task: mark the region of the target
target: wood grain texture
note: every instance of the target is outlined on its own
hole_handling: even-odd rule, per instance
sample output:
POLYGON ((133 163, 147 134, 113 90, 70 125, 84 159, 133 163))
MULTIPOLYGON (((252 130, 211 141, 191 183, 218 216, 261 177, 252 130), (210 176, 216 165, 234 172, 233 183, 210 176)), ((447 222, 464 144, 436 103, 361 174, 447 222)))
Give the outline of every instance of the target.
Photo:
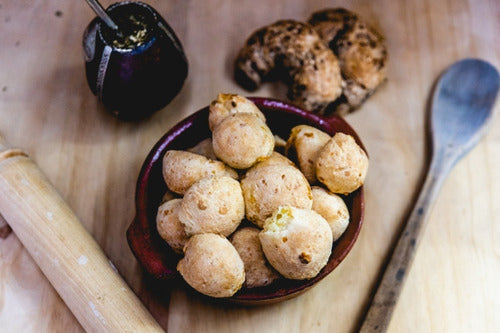
POLYGON ((44 274, 86 331, 147 332, 161 332, 162 330, 120 276, 112 263, 107 257, 33 161, 21 151, 13 149, 0 153, 0 211, 44 274))
MULTIPOLYGON (((332 1, 146 1, 162 13, 182 41, 190 65, 188 78, 181 92, 170 105, 141 123, 123 123, 109 116, 88 89, 83 69, 82 32, 94 16, 85 2, 35 1, 0 2, 0 131, 15 147, 22 147, 37 163, 154 316, 167 331, 242 332, 353 332, 364 310, 387 255, 419 189, 430 154, 426 134, 426 107, 431 88, 439 73, 451 63, 465 57, 481 57, 500 69, 500 3, 494 0, 352 1, 348 2, 332 1), (340 5, 355 11, 385 34, 389 51, 389 80, 361 109, 345 118, 362 137, 370 155, 371 163, 365 188, 366 204, 365 224, 354 248, 342 264, 330 275, 307 293, 283 303, 256 308, 236 307, 210 302, 176 285, 169 291, 154 289, 143 276, 126 242, 125 231, 134 215, 133 203, 136 179, 143 160, 152 146, 173 124, 209 103, 219 91, 245 93, 232 79, 232 62, 247 36, 257 28, 283 18, 306 19, 314 10, 340 5)), ((500 319, 496 315, 500 306, 500 245, 499 241, 500 187, 497 172, 500 155, 500 120, 497 113, 485 138, 452 172, 442 187, 389 327, 389 332, 497 332, 500 328, 500 319)), ((7 332, 80 332, 81 327, 16 238, 15 233, 0 241, 0 327, 7 332)), ((284 98, 286 89, 279 84, 267 84, 251 95, 284 98)), ((102 1, 105 7, 112 2, 102 1)))
POLYGON ((390 254, 380 282, 376 289, 360 328, 359 332, 363 333, 374 332, 386 332, 408 273, 410 269, 422 238, 423 231, 427 222, 427 217, 431 211, 442 186, 452 168, 476 145, 488 130, 488 123, 491 118, 499 89, 499 75, 496 69, 484 61, 469 58, 455 63, 446 69, 444 73, 440 76, 432 94, 432 100, 430 108, 430 123, 432 143, 432 156, 425 180, 412 210, 398 238, 395 247, 390 254))

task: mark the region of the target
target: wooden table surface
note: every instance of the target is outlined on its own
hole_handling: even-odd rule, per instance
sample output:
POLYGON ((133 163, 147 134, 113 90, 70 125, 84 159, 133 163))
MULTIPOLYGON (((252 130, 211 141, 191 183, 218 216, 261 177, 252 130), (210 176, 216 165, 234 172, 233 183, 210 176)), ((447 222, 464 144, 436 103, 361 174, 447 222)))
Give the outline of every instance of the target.
MULTIPOLYGON (((455 61, 467 57, 481 57, 500 69, 500 2, 495 0, 351 1, 146 1, 158 10, 171 25, 183 43, 189 63, 189 75, 181 92, 168 106, 144 121, 137 123, 124 123, 107 114, 87 87, 83 66, 82 33, 94 15, 84 1, 0 1, 0 132, 10 143, 27 151, 38 164, 164 329, 171 332, 351 332, 355 330, 396 236, 418 193, 430 154, 426 123, 427 105, 433 83, 442 70, 455 61), (157 294, 148 289, 139 267, 126 242, 125 232, 134 215, 135 184, 142 162, 154 143, 176 122, 209 103, 220 92, 246 93, 232 79, 232 61, 247 36, 257 28, 283 18, 305 20, 316 9, 343 6, 358 13, 386 36, 389 54, 388 82, 356 112, 345 117, 360 135, 370 154, 370 171, 365 185, 366 201, 365 223, 354 249, 336 270, 311 290, 296 298, 275 305, 248 308, 214 304, 175 287, 169 294, 157 294)), ((485 138, 452 172, 444 185, 428 221, 424 236, 389 328, 389 332, 496 332, 500 330, 500 182, 497 176, 500 159, 500 117, 497 113, 485 138)), ((81 327, 13 233, 9 233, 5 221, 0 221, 0 332, 80 332, 81 327)), ((251 95, 284 98, 285 92, 280 84, 267 84, 251 95)), ((105 8, 112 2, 102 1, 105 8)))

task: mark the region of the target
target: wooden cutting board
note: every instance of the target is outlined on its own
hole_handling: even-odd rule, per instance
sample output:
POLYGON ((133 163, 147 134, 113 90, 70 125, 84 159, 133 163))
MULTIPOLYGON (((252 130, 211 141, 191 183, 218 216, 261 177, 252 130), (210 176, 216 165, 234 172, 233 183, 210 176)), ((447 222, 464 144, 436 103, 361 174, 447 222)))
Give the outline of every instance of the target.
MULTIPOLYGON (((494 0, 352 1, 146 1, 161 13, 174 29, 183 43, 190 65, 188 78, 181 92, 170 105, 141 123, 123 123, 108 115, 87 87, 83 66, 82 33, 94 15, 84 1, 20 1, 0 2, 0 131, 13 145, 24 148, 38 164, 166 331, 177 332, 353 332, 365 308, 386 257, 419 189, 430 154, 426 132, 427 103, 434 80, 445 67, 464 57, 481 57, 500 69, 500 2, 494 0), (283 18, 306 20, 315 9, 343 6, 358 13, 386 36, 389 53, 389 80, 361 109, 345 118, 359 134, 370 154, 371 164, 365 188, 366 204, 365 224, 353 250, 338 268, 313 289, 294 299, 271 306, 247 308, 216 304, 191 294, 176 286, 167 294, 151 290, 126 242, 125 232, 134 215, 135 184, 142 162, 154 143, 176 122, 208 104, 220 92, 246 93, 232 79, 232 62, 247 36, 257 28, 283 18)), ((495 332, 500 330, 500 241, 500 182, 497 177, 500 160, 500 117, 497 113, 486 138, 456 167, 443 187, 389 328, 389 332, 495 332)), ((2 332, 78 332, 82 329, 4 221, 0 221, 0 327, 2 332)), ((285 98, 285 89, 281 84, 268 84, 251 95, 285 98)), ((112 1, 102 1, 106 8, 112 1)))

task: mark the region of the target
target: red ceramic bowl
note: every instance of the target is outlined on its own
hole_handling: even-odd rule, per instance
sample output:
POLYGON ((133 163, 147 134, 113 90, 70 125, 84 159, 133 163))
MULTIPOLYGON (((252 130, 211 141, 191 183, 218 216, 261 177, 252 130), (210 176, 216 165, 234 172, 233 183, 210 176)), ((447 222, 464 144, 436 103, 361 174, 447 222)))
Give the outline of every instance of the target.
MULTIPOLYGON (((132 251, 146 272, 156 281, 167 285, 179 277, 176 267, 177 263, 181 257, 173 251, 161 238, 156 230, 156 213, 161 200, 166 190, 166 186, 162 177, 162 159, 165 152, 171 149, 186 149, 211 136, 208 126, 208 106, 181 121, 162 137, 151 150, 142 167, 137 183, 135 203, 136 207, 136 216, 127 231, 127 238, 132 251)), ((331 255, 327 264, 314 279, 297 281, 281 279, 266 287, 252 288, 244 288, 227 300, 240 303, 253 304, 270 303, 293 297, 308 289, 326 276, 343 260, 354 245, 361 228, 364 211, 364 203, 363 186, 344 198, 349 209, 351 220, 347 229, 340 239, 334 243, 331 255)), ((265 98, 250 98, 266 116, 267 123, 273 133, 287 140, 292 127, 301 124, 307 124, 318 128, 332 135, 337 132, 341 132, 352 135, 360 146, 364 148, 357 134, 342 118, 334 116, 327 118, 313 114, 281 101, 265 98)))

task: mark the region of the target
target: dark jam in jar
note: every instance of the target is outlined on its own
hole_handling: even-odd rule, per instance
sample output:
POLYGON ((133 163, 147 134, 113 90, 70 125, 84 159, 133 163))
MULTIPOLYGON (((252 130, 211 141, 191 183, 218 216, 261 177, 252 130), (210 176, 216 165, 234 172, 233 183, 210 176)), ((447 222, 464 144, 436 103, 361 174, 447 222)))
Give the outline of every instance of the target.
POLYGON ((90 23, 85 32, 83 43, 85 54, 87 82, 92 91, 112 114, 123 120, 138 120, 148 116, 168 104, 179 92, 182 87, 188 72, 188 64, 180 42, 173 31, 162 17, 150 6, 139 2, 123 2, 114 4, 107 9, 107 13, 119 27, 118 31, 113 30, 97 18, 90 23))

